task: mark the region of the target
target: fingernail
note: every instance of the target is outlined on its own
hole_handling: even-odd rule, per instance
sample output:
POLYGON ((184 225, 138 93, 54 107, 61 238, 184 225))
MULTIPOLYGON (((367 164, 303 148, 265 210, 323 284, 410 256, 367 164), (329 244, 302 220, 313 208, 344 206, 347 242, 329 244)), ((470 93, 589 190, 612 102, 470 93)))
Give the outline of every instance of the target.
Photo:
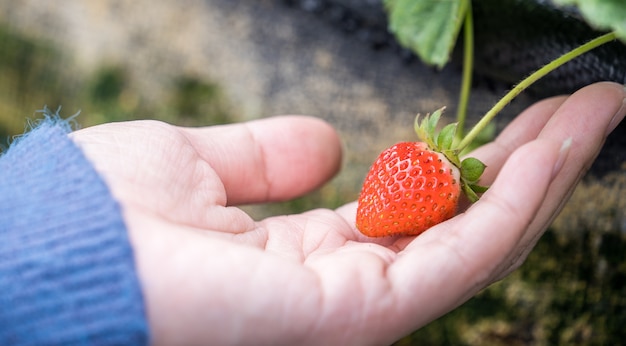
POLYGON ((563 141, 563 142, 559 151, 559 155, 555 164, 553 168, 552 176, 553 180, 562 168, 567 157, 572 144, 572 137, 570 137, 563 141))
MULTIPOLYGON (((610 121, 605 135, 609 134, 616 128, 623 118, 626 112, 626 98, 622 101, 622 105, 610 121)), ((626 86, 625 88, 625 93, 626 91, 626 86)))

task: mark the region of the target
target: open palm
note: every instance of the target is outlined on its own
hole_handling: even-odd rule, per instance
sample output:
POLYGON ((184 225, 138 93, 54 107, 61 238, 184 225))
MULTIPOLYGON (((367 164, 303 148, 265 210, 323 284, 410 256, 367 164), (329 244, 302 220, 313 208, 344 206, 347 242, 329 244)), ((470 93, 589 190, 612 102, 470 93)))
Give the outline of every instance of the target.
POLYGON ((122 207, 132 241, 146 302, 154 344, 388 344, 460 305, 483 288, 507 275, 521 264, 543 231, 551 222, 602 145, 611 120, 624 101, 623 86, 602 82, 570 96, 549 99, 527 109, 493 142, 472 153, 488 165, 483 183, 494 184, 481 200, 452 219, 437 226, 418 237, 366 238, 354 228, 356 204, 352 203, 335 210, 319 209, 300 214, 273 217, 256 222, 235 205, 283 200, 301 195, 325 183, 337 171, 341 160, 340 142, 332 127, 318 119, 298 116, 275 117, 246 123, 202 128, 183 128, 152 121, 105 124, 81 130, 71 134, 103 176, 122 207), (571 148, 562 149, 563 142, 571 137, 571 148))

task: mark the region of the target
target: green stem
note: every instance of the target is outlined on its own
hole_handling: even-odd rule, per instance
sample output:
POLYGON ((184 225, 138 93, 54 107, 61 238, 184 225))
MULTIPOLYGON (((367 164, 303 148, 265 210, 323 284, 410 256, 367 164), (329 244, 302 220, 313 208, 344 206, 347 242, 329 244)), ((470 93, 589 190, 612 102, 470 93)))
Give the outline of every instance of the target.
POLYGON ((470 95, 472 79, 474 48, 473 16, 472 11, 471 1, 467 1, 467 5, 464 26, 464 53, 463 68, 462 81, 456 118, 458 123, 456 136, 459 140, 463 137, 465 129, 465 123, 470 95))
POLYGON ((463 139, 455 150, 461 151, 467 147, 489 123, 502 109, 524 90, 535 82, 560 66, 585 53, 603 44, 607 43, 616 39, 616 34, 612 32, 594 39, 564 54, 533 73, 518 84, 495 104, 471 130, 463 139))

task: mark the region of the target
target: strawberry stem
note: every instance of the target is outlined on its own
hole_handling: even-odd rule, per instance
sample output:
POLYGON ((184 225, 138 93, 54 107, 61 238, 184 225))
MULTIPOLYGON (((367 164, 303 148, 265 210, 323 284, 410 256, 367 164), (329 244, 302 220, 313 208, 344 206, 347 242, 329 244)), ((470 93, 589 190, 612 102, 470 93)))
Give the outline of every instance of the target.
POLYGON ((613 32, 605 34, 590 41, 566 53, 544 66, 527 77, 518 84, 496 103, 469 132, 461 141, 455 149, 459 152, 466 148, 504 107, 523 91, 535 82, 560 66, 589 51, 597 47, 616 39, 616 34, 613 32))
POLYGON ((472 79, 474 47, 473 15, 472 10, 471 1, 467 1, 464 23, 464 51, 462 81, 456 118, 458 124, 456 136, 459 140, 463 138, 465 127, 464 129, 470 95, 472 79))

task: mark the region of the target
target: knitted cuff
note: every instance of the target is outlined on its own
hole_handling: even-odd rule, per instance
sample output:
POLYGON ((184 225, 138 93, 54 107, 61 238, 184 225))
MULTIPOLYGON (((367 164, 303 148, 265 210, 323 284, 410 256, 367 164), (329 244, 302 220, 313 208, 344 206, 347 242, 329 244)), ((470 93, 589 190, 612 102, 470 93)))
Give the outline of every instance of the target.
POLYGON ((148 342, 148 327, 133 255, 119 206, 114 200, 105 184, 78 148, 67 136, 71 126, 57 117, 47 116, 33 130, 16 140, 0 160, 0 344, 144 344, 148 342))

